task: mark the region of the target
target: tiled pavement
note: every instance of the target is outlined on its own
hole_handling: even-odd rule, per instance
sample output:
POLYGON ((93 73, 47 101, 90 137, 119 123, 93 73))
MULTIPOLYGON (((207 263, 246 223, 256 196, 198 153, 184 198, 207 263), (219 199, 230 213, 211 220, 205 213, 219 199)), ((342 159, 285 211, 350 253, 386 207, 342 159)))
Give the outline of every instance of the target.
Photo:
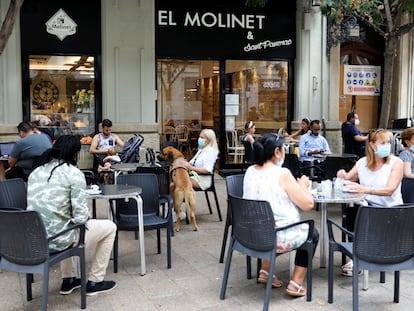
MULTIPOLYGON (((213 202, 213 215, 209 215, 203 192, 197 192, 197 221, 201 230, 197 232, 191 231, 191 227, 183 222, 181 231, 172 238, 172 269, 166 269, 165 234, 162 235, 163 253, 159 256, 156 252, 155 232, 145 232, 147 268, 148 272, 144 277, 140 275, 138 248, 139 241, 134 240, 133 232, 120 232, 119 272, 114 274, 111 260, 106 278, 115 280, 119 286, 111 292, 87 298, 87 310, 94 310, 220 310, 262 310, 265 286, 256 283, 255 279, 246 280, 245 256, 235 253, 231 268, 227 292, 225 301, 218 298, 224 266, 218 263, 218 259, 223 235, 224 221, 219 223, 213 202)), ((340 276, 339 269, 341 258, 339 253, 334 260, 338 267, 335 272, 334 304, 327 304, 327 269, 319 269, 319 250, 317 250, 313 263, 313 300, 307 303, 305 298, 294 299, 285 294, 284 287, 272 291, 270 310, 352 310, 351 278, 340 276)), ((414 298, 410 291, 414 289, 414 271, 402 271, 401 279, 400 304, 393 303, 393 275, 387 272, 387 282, 383 284, 378 283, 379 273, 370 272, 369 291, 359 291, 360 310, 413 310, 414 298)), ((40 310, 41 277, 36 275, 33 293, 34 299, 30 302, 25 301, 25 276, 3 271, 0 275, 0 311, 23 310, 40 310)), ((59 296, 60 276, 58 265, 51 271, 49 290, 49 310, 80 310, 80 297, 79 290, 68 296, 59 296)), ((286 283, 289 279, 288 274, 288 255, 278 257, 276 269, 278 277, 286 283)), ((222 213, 226 213, 226 189, 224 179, 216 174, 216 182, 222 213)), ((314 211, 302 214, 302 218, 311 217, 315 219, 319 228, 319 212, 314 211)), ((333 207, 328 214, 330 218, 339 219, 340 215, 339 208, 333 207)), ((103 203, 100 215, 105 218, 106 212, 103 203)))

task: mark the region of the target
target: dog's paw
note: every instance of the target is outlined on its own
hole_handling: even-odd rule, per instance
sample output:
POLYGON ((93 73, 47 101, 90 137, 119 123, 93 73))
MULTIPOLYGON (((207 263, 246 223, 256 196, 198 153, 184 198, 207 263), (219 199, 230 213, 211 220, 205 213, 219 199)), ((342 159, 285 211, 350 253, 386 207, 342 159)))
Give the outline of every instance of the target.
POLYGON ((175 232, 179 232, 180 230, 180 228, 175 228, 175 232))
POLYGON ((199 227, 197 226, 198 227, 194 227, 193 231, 199 231, 199 227))

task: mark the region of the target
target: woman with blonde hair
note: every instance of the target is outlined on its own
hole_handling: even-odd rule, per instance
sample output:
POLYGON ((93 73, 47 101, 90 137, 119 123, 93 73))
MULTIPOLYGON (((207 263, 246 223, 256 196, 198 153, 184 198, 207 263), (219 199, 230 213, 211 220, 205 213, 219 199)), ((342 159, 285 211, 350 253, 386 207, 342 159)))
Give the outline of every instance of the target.
MULTIPOLYGON (((403 204, 401 192, 401 183, 403 176, 403 161, 391 153, 391 142, 392 134, 384 129, 377 129, 369 132, 366 148, 366 156, 358 160, 352 169, 348 172, 342 169, 337 172, 337 177, 349 181, 342 186, 352 192, 367 193, 366 200, 367 205, 390 207, 403 204)), ((347 214, 346 228, 352 232, 354 229, 354 224, 357 212, 357 207, 351 212, 347 214)), ((348 261, 348 263, 342 267, 342 274, 346 276, 352 276, 352 261, 348 261)))
POLYGON ((190 177, 192 180, 193 188, 200 188, 203 190, 207 189, 211 186, 212 180, 211 181, 212 176, 207 174, 213 174, 214 170, 214 166, 216 162, 219 151, 215 132, 211 129, 204 129, 199 133, 198 144, 198 150, 194 157, 186 164, 186 168, 192 173, 190 177))

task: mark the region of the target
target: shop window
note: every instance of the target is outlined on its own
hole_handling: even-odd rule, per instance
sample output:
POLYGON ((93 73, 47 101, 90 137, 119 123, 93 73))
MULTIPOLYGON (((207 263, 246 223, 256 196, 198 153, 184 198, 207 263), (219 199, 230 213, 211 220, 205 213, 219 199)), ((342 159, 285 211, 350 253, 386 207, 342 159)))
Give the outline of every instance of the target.
POLYGON ((30 115, 31 121, 41 128, 47 129, 56 139, 59 135, 66 134, 76 134, 85 135, 93 133, 95 128, 95 99, 94 88, 95 78, 94 57, 85 55, 71 56, 35 55, 30 55, 29 60, 30 88, 30 115))

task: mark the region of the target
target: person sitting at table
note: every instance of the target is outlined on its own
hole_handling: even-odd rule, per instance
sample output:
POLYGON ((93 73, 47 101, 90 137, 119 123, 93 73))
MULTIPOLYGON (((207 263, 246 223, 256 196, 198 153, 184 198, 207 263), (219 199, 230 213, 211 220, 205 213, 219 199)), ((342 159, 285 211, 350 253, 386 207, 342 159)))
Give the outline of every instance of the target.
POLYGON ((119 136, 111 132, 112 128, 112 121, 108 119, 104 119, 102 122, 102 128, 101 133, 96 134, 93 138, 90 148, 90 153, 94 155, 98 162, 98 172, 107 171, 111 171, 111 163, 107 157, 113 155, 113 150, 116 145, 122 148, 124 146, 124 142, 119 138, 119 136))
MULTIPOLYGON (((265 134, 259 140, 254 143, 254 152, 256 164, 249 167, 245 174, 243 185, 243 197, 247 199, 258 200, 265 200, 269 202, 272 208, 274 215, 276 227, 282 227, 300 221, 300 215, 297 207, 305 211, 312 210, 314 203, 311 193, 309 191, 309 180, 307 176, 303 176, 295 180, 289 169, 282 167, 285 155, 283 137, 273 134, 265 134)), ((303 282, 307 271, 307 254, 305 250, 298 249, 296 252, 295 265, 293 273, 286 290, 287 294, 297 297, 306 296, 306 290, 303 286, 303 282)), ((308 232, 308 225, 294 227, 285 232, 278 233, 277 240, 277 251, 283 252, 298 247, 305 242, 308 232)), ((270 261, 263 260, 260 272, 258 278, 258 282, 266 285, 267 282, 270 261)), ((283 282, 273 275, 272 286, 277 288, 282 286, 283 282)), ((319 238, 319 234, 315 228, 313 233, 314 251, 315 251, 319 238)))
MULTIPOLYGON (((81 148, 79 136, 64 135, 59 137, 53 147, 43 154, 38 165, 29 176, 27 190, 27 209, 39 212, 46 228, 47 235, 52 236, 74 224, 86 223, 85 240, 86 259, 91 262, 87 286, 87 295, 93 295, 110 291, 116 287, 116 283, 112 281, 105 281, 104 278, 116 233, 116 226, 111 220, 103 219, 90 219, 85 193, 86 185, 85 176, 76 166, 77 156, 81 148)), ((60 294, 65 295, 69 294, 81 286, 81 279, 75 276, 76 267, 74 257, 62 261, 60 265, 63 280, 60 289, 60 294)), ((77 232, 69 231, 60 238, 49 244, 49 252, 58 252, 67 248, 77 241, 77 232)))
POLYGON ((8 167, 5 172, 7 179, 22 178, 27 181, 27 177, 31 172, 33 168, 33 162, 35 158, 39 156, 48 149, 52 147, 51 141, 47 135, 42 133, 38 134, 34 131, 32 123, 24 121, 18 124, 17 129, 21 138, 15 144, 8 158, 8 167))
POLYGON ((255 125, 253 121, 249 121, 245 124, 245 128, 244 126, 246 132, 241 138, 242 141, 247 141, 253 144, 255 140, 253 136, 256 130, 255 125))
POLYGON ((213 174, 214 170, 214 166, 216 162, 217 158, 219 152, 215 132, 211 129, 204 129, 199 133, 198 144, 198 150, 194 157, 189 161, 185 163, 185 167, 190 171, 190 177, 192 182, 193 188, 199 188, 203 190, 207 189, 211 186, 212 180, 211 181, 212 176, 207 174, 213 174))
POLYGON ((405 177, 414 178, 414 128, 406 128, 401 134, 401 140, 404 147, 405 147, 403 151, 400 152, 399 157, 403 162, 403 167, 404 175, 405 177))
POLYGON ((306 117, 302 119, 301 123, 301 127, 296 131, 290 135, 289 134, 288 139, 293 140, 298 140, 296 139, 305 134, 309 131, 309 128, 311 120, 308 118, 306 117))
POLYGON ((315 155, 327 154, 331 153, 327 140, 320 134, 321 129, 320 120, 312 120, 310 123, 310 131, 300 137, 299 148, 299 153, 302 164, 303 169, 303 173, 309 176, 311 174, 310 170, 305 168, 314 165, 315 155))
POLYGON ((366 141, 368 140, 368 136, 363 135, 357 127, 359 124, 359 120, 358 116, 355 112, 351 112, 347 114, 346 121, 342 124, 341 129, 341 133, 344 144, 344 152, 357 155, 359 159, 365 155, 365 149, 366 141))
MULTIPOLYGON (((351 182, 342 185, 352 192, 366 193, 367 195, 365 200, 368 205, 389 207, 403 204, 401 192, 401 183, 403 176, 403 161, 391 153, 391 140, 392 134, 384 129, 377 129, 369 132, 368 141, 366 148, 366 156, 358 160, 351 170, 347 173, 343 168, 337 172, 337 177, 351 182)), ((355 220, 359 205, 354 205, 354 208, 347 208, 346 226, 349 231, 353 232, 355 220)), ((346 276, 352 276, 352 270, 353 264, 350 259, 342 268, 342 274, 346 276)))

